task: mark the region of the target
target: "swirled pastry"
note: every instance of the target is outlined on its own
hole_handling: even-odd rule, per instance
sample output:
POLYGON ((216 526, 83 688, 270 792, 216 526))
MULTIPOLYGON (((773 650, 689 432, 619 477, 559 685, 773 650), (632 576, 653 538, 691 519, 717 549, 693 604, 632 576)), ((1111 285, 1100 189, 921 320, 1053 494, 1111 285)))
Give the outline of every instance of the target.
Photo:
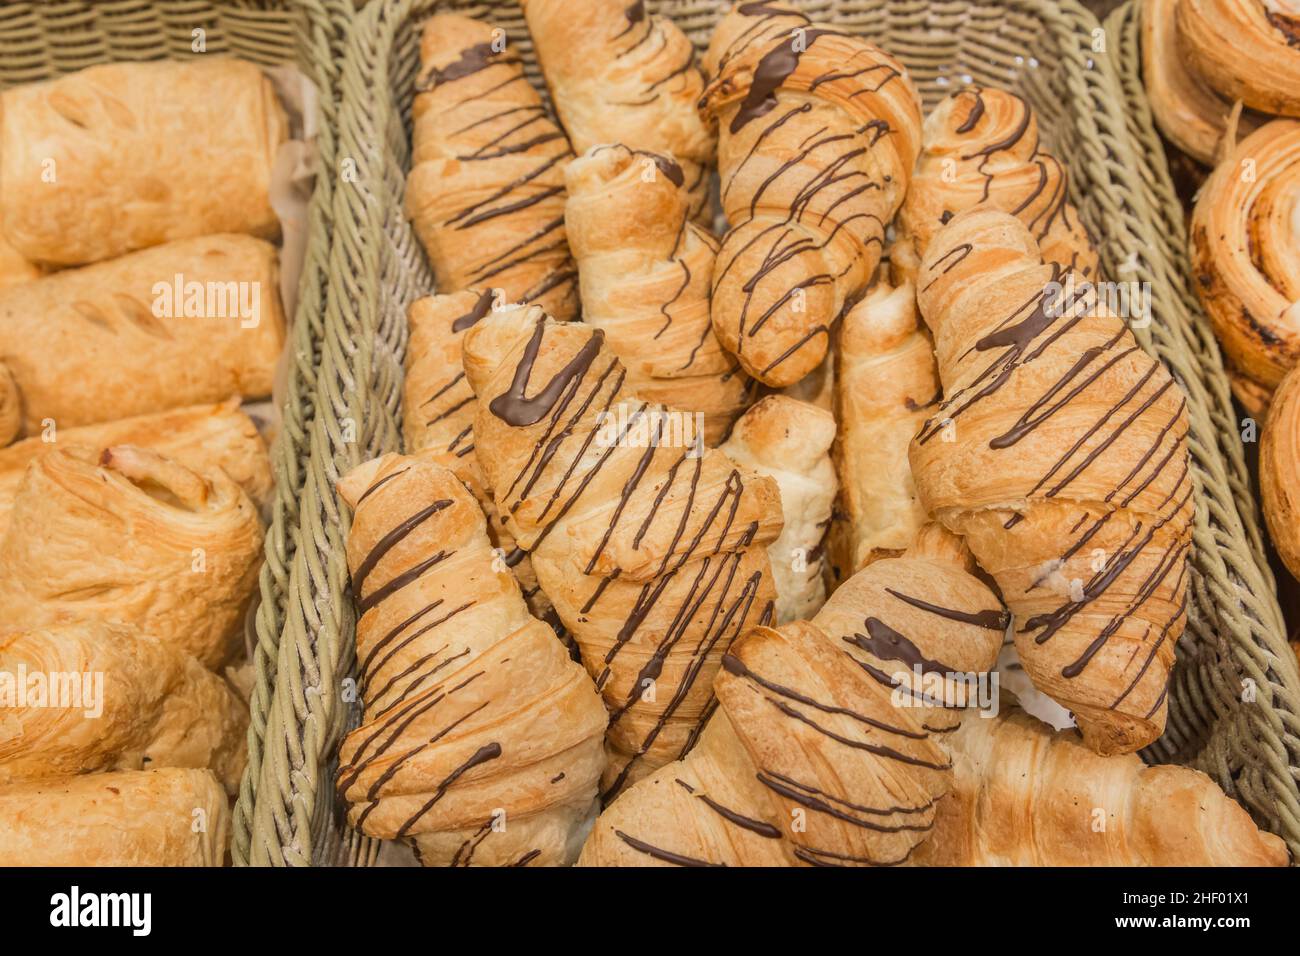
POLYGON ((1179 0, 1175 13, 1180 49, 1200 75, 1229 100, 1242 100, 1246 106, 1267 113, 1300 117, 1300 10, 1293 0, 1179 0))
POLYGON ((1263 511, 1271 537, 1283 562, 1292 575, 1300 580, 1300 374, 1293 370, 1283 380, 1273 397, 1263 431, 1260 452, 1260 485, 1263 511))

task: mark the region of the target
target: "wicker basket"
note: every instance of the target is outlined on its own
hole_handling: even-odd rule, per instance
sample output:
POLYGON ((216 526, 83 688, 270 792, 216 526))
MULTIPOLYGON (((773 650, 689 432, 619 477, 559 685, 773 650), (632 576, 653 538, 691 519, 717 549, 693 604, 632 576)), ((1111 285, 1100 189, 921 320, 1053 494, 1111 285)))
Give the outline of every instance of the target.
MULTIPOLYGON (((1071 0, 810 0, 802 5, 810 16, 868 36, 905 61, 928 106, 969 81, 1014 88, 1029 98, 1055 151, 1072 158, 1072 195, 1093 235, 1100 236, 1104 269, 1151 285, 1156 323, 1138 333, 1143 345, 1167 361, 1188 393, 1196 476, 1201 487, 1189 629, 1180 646, 1168 732, 1150 756, 1202 766, 1300 854, 1300 806, 1295 767, 1300 761, 1300 677, 1287 648, 1217 349, 1191 317, 1184 274, 1175 256, 1173 213, 1152 189, 1150 143, 1131 139, 1115 67, 1096 19, 1071 0), (1243 703, 1243 685, 1253 686, 1253 703, 1243 703)), ((390 0, 365 6, 353 25, 343 70, 338 155, 356 163, 356 182, 336 191, 334 237, 309 470, 303 496, 301 546, 295 555, 276 685, 269 709, 259 696, 253 723, 266 727, 254 809, 251 861, 262 864, 373 862, 375 845, 341 826, 331 778, 337 743, 358 716, 339 691, 354 668, 354 622, 343 549, 349 514, 332 489, 336 478, 358 462, 398 447, 406 306, 434 285, 428 265, 402 214, 419 26, 431 12, 451 10, 492 19, 523 54, 531 80, 541 80, 521 12, 514 2, 492 4, 450 0, 390 0)), ((726 0, 659 0, 651 11, 669 15, 703 48, 726 0)))

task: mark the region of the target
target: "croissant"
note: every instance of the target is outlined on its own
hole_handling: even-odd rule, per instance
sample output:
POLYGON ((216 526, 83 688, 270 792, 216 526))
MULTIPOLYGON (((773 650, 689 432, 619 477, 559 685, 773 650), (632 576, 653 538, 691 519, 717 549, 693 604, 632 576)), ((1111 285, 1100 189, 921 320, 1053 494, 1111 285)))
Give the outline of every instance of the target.
POLYGON ((1278 120, 1269 123, 1239 143, 1208 179, 1196 202, 1190 225, 1190 249, 1198 293, 1225 353, 1234 393, 1251 415, 1262 416, 1273 390, 1300 356, 1300 224, 1292 213, 1294 193, 1300 181, 1300 121, 1278 120))
POLYGON ((917 317, 915 294, 910 283, 894 288, 880 282, 856 305, 846 313, 839 332, 834 390, 835 418, 841 424, 832 452, 839 483, 835 515, 828 529, 827 549, 832 582, 844 581, 874 559, 901 555, 912 543, 928 516, 919 502, 908 458, 908 446, 940 394, 931 340, 917 317))
POLYGON ((703 76, 694 61, 694 47, 682 31, 667 17, 648 15, 643 0, 586 0, 578 5, 566 0, 521 0, 529 31, 558 116, 579 156, 599 144, 621 143, 632 149, 672 155, 678 164, 692 219, 706 212, 709 168, 714 159, 715 139, 702 122, 695 106, 704 88, 703 76))
POLYGON ((1273 397, 1261 438, 1259 467, 1262 508, 1271 537, 1281 559, 1293 576, 1300 580, 1300 374, 1293 370, 1283 380, 1273 397))
POLYGON ((771 620, 776 607, 766 548, 781 532, 779 493, 774 480, 749 473, 715 449, 704 449, 694 418, 635 398, 625 385, 626 373, 599 330, 583 324, 554 323, 536 307, 491 315, 472 329, 465 339, 465 370, 480 401, 474 427, 478 458, 508 529, 531 558, 541 585, 577 643, 610 712, 609 763, 601 785, 608 800, 627 783, 689 750, 712 704, 710 682, 728 645, 751 625, 771 620))
POLYGON ((1164 729, 1168 680, 1176 643, 1184 628, 1194 485, 1188 469, 1186 400, 1164 367, 1140 348, 1122 320, 1099 307, 1085 285, 1066 291, 1074 276, 1041 261, 1034 239, 1019 220, 996 210, 978 209, 959 214, 932 239, 919 276, 919 306, 934 337, 944 400, 913 440, 909 455, 920 499, 929 514, 965 539, 981 567, 995 579, 1014 617, 1015 643, 1026 672, 1037 688, 1073 712, 1088 746, 1103 755, 1133 751, 1155 740, 1164 729))
POLYGON ((443 291, 502 288, 506 301, 535 301, 561 320, 577 316, 577 278, 565 239, 563 165, 573 157, 564 133, 551 122, 537 93, 525 79, 520 55, 505 47, 505 33, 477 20, 441 13, 429 19, 420 40, 420 67, 413 113, 413 158, 406 188, 405 209, 443 291))
POLYGON ((776 38, 761 29, 747 33, 744 5, 728 14, 719 27, 725 37, 748 36, 717 57, 720 73, 709 82, 700 105, 703 116, 720 131, 718 155, 722 205, 731 227, 722 242, 713 273, 712 321, 723 347, 735 354, 749 374, 774 387, 789 386, 811 372, 825 357, 832 323, 864 290, 879 261, 886 227, 902 202, 920 146, 921 112, 919 95, 899 62, 862 39, 812 24, 776 38))
POLYGON ((951 765, 940 739, 961 717, 942 704, 963 701, 954 692, 960 676, 983 674, 995 661, 1007 619, 993 594, 968 572, 965 551, 938 528, 919 537, 916 548, 903 557, 877 561, 842 585, 812 621, 752 629, 732 647, 715 682, 719 705, 694 750, 681 762, 667 765, 626 792, 600 816, 578 863, 589 866, 702 865, 889 865, 903 863, 932 829, 936 802, 949 786, 951 765), (941 699, 928 685, 943 685, 941 699))
POLYGON ((53 450, 32 462, 17 495, 6 532, 0 542, 0 618, 12 626, 32 626, 88 618, 133 625, 173 649, 189 653, 214 670, 224 662, 242 638, 244 617, 252 597, 261 555, 262 532, 254 506, 238 486, 220 470, 200 475, 151 451, 131 446, 114 446, 99 452, 84 447, 53 450))
POLYGON ((13 631, 0 636, 0 704, 7 715, 0 729, 0 783, 91 771, 173 767, 212 768, 231 795, 237 791, 245 760, 246 706, 227 684, 191 656, 128 627, 83 620, 73 624, 13 631))
POLYGON ((1089 279, 1098 275, 1098 258, 1085 227, 1067 196, 1067 173, 1059 159, 1042 149, 1036 117, 1025 99, 1015 93, 993 88, 970 88, 943 100, 925 120, 922 151, 897 223, 898 237, 889 254, 894 282, 913 281, 935 233, 956 213, 981 206, 1015 215, 1032 233, 1046 262, 1059 264, 1089 279))
POLYGON ((716 446, 751 399, 750 381, 730 354, 722 349, 710 323, 710 281, 717 244, 709 233, 688 220, 689 200, 681 167, 671 158, 614 145, 596 147, 568 165, 566 223, 570 245, 579 272, 584 321, 604 331, 607 343, 627 369, 629 388, 641 398, 702 415, 706 444, 716 446))
POLYGON ((952 790, 939 802, 932 837, 917 850, 912 863, 936 866, 1286 866, 1286 847, 1279 837, 1259 830, 1244 810, 1203 773, 1176 765, 1146 766, 1137 755, 1102 757, 1091 752, 1073 731, 1058 732, 1020 710, 1010 706, 991 720, 969 717, 947 741, 954 765, 952 790))
POLYGON ((1227 99, 1243 101, 1246 106, 1267 113, 1300 117, 1300 13, 1293 4, 1269 0, 1179 0, 1175 12, 1180 51, 1190 60, 1190 66, 1227 99))
POLYGON ((234 395, 256 398, 270 396, 275 368, 284 344, 285 324, 280 302, 277 251, 269 243, 246 236, 227 235, 183 240, 83 268, 63 271, 32 282, 0 288, 0 359, 14 376, 21 397, 26 435, 37 435, 53 421, 60 429, 201 403, 222 401, 234 395))
POLYGON ((387 454, 352 470, 338 486, 355 513, 346 551, 358 614, 357 649, 365 711, 361 725, 347 736, 340 750, 338 790, 347 802, 349 823, 373 837, 410 840, 424 865, 561 865, 574 861, 585 823, 594 814, 606 715, 588 675, 565 652, 548 627, 531 616, 507 567, 494 559, 482 513, 471 494, 452 472, 433 463, 387 454))
POLYGON ((836 486, 835 472, 829 454, 836 432, 836 420, 829 411, 777 393, 760 400, 739 419, 727 441, 720 448, 733 462, 756 473, 771 477, 778 485, 784 522, 780 537, 767 548, 777 597, 775 621, 779 624, 811 618, 825 601, 826 590, 823 578, 822 538, 830 521, 836 486))
POLYGON ((780 0, 762 0, 756 3, 737 0, 726 14, 716 23, 701 63, 706 80, 715 78, 731 59, 751 47, 765 49, 777 40, 789 38, 796 30, 804 30, 814 25, 809 18, 794 6, 780 0))
POLYGON ((166 769, 59 777, 0 785, 0 867, 29 866, 57 867, 222 866, 228 842, 229 812, 226 795, 210 770, 166 769))

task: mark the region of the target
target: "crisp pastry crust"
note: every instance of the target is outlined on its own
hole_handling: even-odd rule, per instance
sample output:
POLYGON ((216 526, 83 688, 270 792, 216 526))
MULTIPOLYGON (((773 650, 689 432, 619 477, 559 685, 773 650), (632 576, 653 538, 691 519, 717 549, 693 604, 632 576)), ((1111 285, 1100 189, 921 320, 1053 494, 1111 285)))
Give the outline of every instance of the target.
POLYGON ((1288 856, 1282 839, 1257 829, 1247 813, 1204 773, 1177 765, 1146 766, 1137 755, 1100 757, 1083 744, 1075 731, 1058 732, 1018 709, 1005 704, 1001 714, 988 720, 971 716, 947 739, 954 765, 952 790, 940 801, 932 835, 912 858, 918 866, 1286 866, 1288 856))
POLYGON ((943 732, 959 720, 916 683, 914 664, 940 674, 983 673, 994 664, 1007 618, 994 595, 965 569, 965 556, 950 536, 936 528, 910 555, 875 562, 838 589, 812 621, 752 629, 732 647, 715 682, 719 705, 694 750, 682 761, 664 767, 626 792, 600 816, 578 863, 589 866, 891 865, 906 861, 933 826, 936 800, 948 789, 951 765, 942 743, 943 732))
POLYGON ((358 613, 357 652, 365 710, 361 726, 348 735, 339 752, 338 791, 348 803, 349 823, 371 836, 411 840, 424 865, 565 865, 574 861, 583 824, 594 814, 606 715, 589 677, 568 655, 547 626, 531 616, 506 565, 495 559, 481 510, 464 484, 450 471, 431 462, 389 454, 354 469, 339 482, 339 490, 355 511, 346 551, 358 613))
POLYGON ((1274 120, 1252 134, 1234 148, 1207 181, 1196 201, 1190 225, 1190 255, 1197 280, 1196 288, 1226 356, 1234 393, 1250 413, 1262 418, 1272 392, 1300 356, 1300 217, 1295 214, 1300 197, 1300 121, 1274 120))
POLYGON ((752 398, 754 384, 717 340, 710 321, 710 285, 717 245, 711 234, 689 221, 689 198, 684 171, 674 158, 617 145, 597 146, 567 166, 566 229, 579 272, 584 321, 604 331, 607 343, 627 369, 629 388, 641 398, 702 415, 706 444, 717 445, 752 398))
POLYGON ((222 401, 233 395, 255 398, 270 396, 275 367, 285 341, 285 324, 280 305, 277 251, 268 243, 251 237, 228 235, 182 240, 84 268, 65 271, 28 283, 0 289, 0 358, 15 378, 21 397, 26 435, 38 435, 49 418, 61 429, 200 403, 222 401), (175 286, 188 290, 177 300, 175 286))
POLYGON ((255 507, 237 484, 219 470, 200 474, 148 450, 128 445, 104 449, 58 448, 38 458, 31 464, 15 499, 8 527, 0 544, 0 620, 27 627, 87 618, 133 625, 173 649, 191 654, 212 669, 221 665, 241 641, 245 614, 251 601, 261 555, 262 533, 255 507))
POLYGON ((0 785, 0 866, 126 867, 143 866, 222 866, 226 854, 229 824, 228 799, 213 774, 207 770, 161 769, 60 777, 0 785))
POLYGON ((0 98, 0 205, 4 210, 3 230, 10 244, 28 260, 66 265, 91 263, 174 240, 221 233, 248 233, 272 240, 279 236, 279 224, 269 198, 275 154, 287 135, 287 121, 267 77, 253 64, 220 57, 200 57, 189 60, 107 64, 88 68, 55 80, 10 87, 0 98))
POLYGON ((993 208, 1016 216, 1032 233, 1044 259, 1093 280, 1098 276, 1098 256, 1076 210, 1067 198, 1067 171, 1056 157, 1042 148, 1037 121, 1026 99, 1006 90, 969 88, 942 101, 925 120, 923 146, 907 196, 899 212, 898 237, 889 254, 894 283, 916 282, 916 273, 935 233, 955 214, 976 207, 993 208))
MULTIPOLYGON (((718 155, 722 205, 731 227, 724 238, 714 267, 712 320, 722 346, 735 354, 750 375, 775 388, 793 384, 816 368, 826 355, 832 325, 845 307, 862 294, 880 259, 886 226, 901 204, 920 146, 921 100, 900 62, 860 38, 804 20, 799 29, 773 39, 745 12, 751 4, 732 10, 718 28, 735 38, 701 99, 701 112, 720 135, 718 155)), ((769 15, 784 23, 791 14, 773 6, 769 15)))
POLYGON ((597 145, 619 143, 631 149, 671 155, 679 165, 693 220, 707 212, 708 174, 716 147, 715 136, 705 128, 695 107, 704 89, 704 77, 695 63, 694 47, 684 33, 667 17, 648 15, 643 0, 585 0, 577 5, 569 0, 521 0, 535 50, 558 115, 577 154, 582 155, 597 145))
POLYGON ((767 548, 777 596, 776 623, 812 618, 825 601, 826 589, 823 577, 822 538, 829 523, 836 489, 836 478, 829 452, 837 430, 832 412, 778 393, 761 399, 738 420, 729 438, 720 448, 733 462, 776 481, 780 494, 784 526, 780 537, 767 548))
POLYGON ((0 208, 0 287, 30 281, 41 276, 43 269, 27 260, 4 238, 2 208, 0 208))
POLYGON ((1190 65, 1227 99, 1243 101, 1246 106, 1266 113, 1300 117, 1300 7, 1292 0, 1179 0, 1175 13, 1180 52, 1190 60, 1190 65))
POLYGON ((1088 745, 1102 755, 1135 751, 1159 737, 1165 725, 1169 669, 1186 622, 1188 561, 1195 488, 1188 468, 1186 399, 1163 365, 1142 350, 1122 320, 1104 310, 1084 286, 1068 291, 1073 274, 1043 263, 1033 238, 1019 220, 996 210, 978 209, 960 214, 934 236, 919 276, 919 307, 934 336, 944 399, 912 442, 910 459, 922 506, 949 529, 963 535, 982 568, 994 577, 1014 617, 1015 640, 1025 671, 1039 689, 1073 712, 1088 745))
POLYGON ((505 45, 505 33, 477 20, 441 13, 428 20, 419 42, 421 66, 414 103, 412 165, 406 188, 405 208, 443 292, 501 287, 504 301, 536 302, 559 319, 575 318, 578 310, 577 276, 565 240, 564 219, 565 195, 563 166, 573 156, 564 133, 549 119, 540 97, 524 76, 521 57, 505 45))
POLYGON ((584 324, 554 322, 536 309, 495 314, 476 325, 465 340, 465 369, 480 400, 474 430, 479 459, 509 531, 531 555, 539 580, 580 649, 611 714, 604 795, 611 798, 626 784, 688 750, 713 703, 710 682, 728 645, 750 625, 771 621, 775 600, 766 549, 781 531, 780 497, 774 480, 750 473, 716 450, 705 449, 693 419, 631 395, 626 373, 600 331, 584 324))
POLYGON ((1260 485, 1263 511, 1271 537, 1284 564, 1294 577, 1300 580, 1300 374, 1293 370, 1284 379, 1274 395, 1263 431, 1260 452, 1260 485))
POLYGON ((230 794, 236 794, 246 759, 247 706, 221 678, 204 668, 195 658, 131 628, 92 620, 0 633, 0 705, 6 714, 0 725, 0 785, 20 780, 94 771, 174 767, 211 768, 230 794), (18 689, 19 679, 37 677, 47 688, 39 698, 18 689))
POLYGON ((21 396, 17 384, 7 366, 0 362, 0 447, 11 444, 22 430, 22 417, 21 396))

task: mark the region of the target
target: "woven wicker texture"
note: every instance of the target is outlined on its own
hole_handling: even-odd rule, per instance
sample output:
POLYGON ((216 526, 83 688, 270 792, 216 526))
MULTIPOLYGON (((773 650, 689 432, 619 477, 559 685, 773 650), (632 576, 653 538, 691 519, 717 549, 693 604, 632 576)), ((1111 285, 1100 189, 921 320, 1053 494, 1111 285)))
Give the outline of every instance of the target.
MULTIPOLYGON (((1172 692, 1170 730, 1150 757, 1197 764, 1210 772, 1264 824, 1300 851, 1296 772, 1300 683, 1286 644, 1217 349, 1192 320, 1176 227, 1160 195, 1151 191, 1151 145, 1131 141, 1113 52, 1096 20, 1073 0, 809 0, 801 5, 810 16, 865 35, 903 59, 929 106, 970 82, 1009 87, 1027 96, 1054 151, 1070 158, 1073 198, 1093 235, 1099 237, 1104 269, 1111 276, 1150 283, 1155 323, 1136 332, 1143 345, 1167 361, 1188 392, 1195 469, 1200 489, 1191 613, 1172 692)), ((514 2, 491 4, 449 0, 390 0, 364 6, 352 27, 342 71, 338 142, 340 162, 356 175, 335 190, 334 231, 308 475, 303 492, 301 546, 294 556, 276 686, 269 713, 255 711, 254 723, 266 726, 265 752, 254 811, 251 863, 284 865, 372 862, 375 846, 342 827, 331 780, 337 741, 357 717, 348 690, 354 667, 353 620, 343 548, 349 515, 333 491, 333 482, 354 464, 398 447, 406 305, 432 290, 432 275, 401 211, 420 23, 435 9, 483 17, 506 29, 536 84, 540 79, 522 15, 514 2)), ((648 7, 673 18, 702 50, 727 3, 717 0, 663 0, 648 7)))

